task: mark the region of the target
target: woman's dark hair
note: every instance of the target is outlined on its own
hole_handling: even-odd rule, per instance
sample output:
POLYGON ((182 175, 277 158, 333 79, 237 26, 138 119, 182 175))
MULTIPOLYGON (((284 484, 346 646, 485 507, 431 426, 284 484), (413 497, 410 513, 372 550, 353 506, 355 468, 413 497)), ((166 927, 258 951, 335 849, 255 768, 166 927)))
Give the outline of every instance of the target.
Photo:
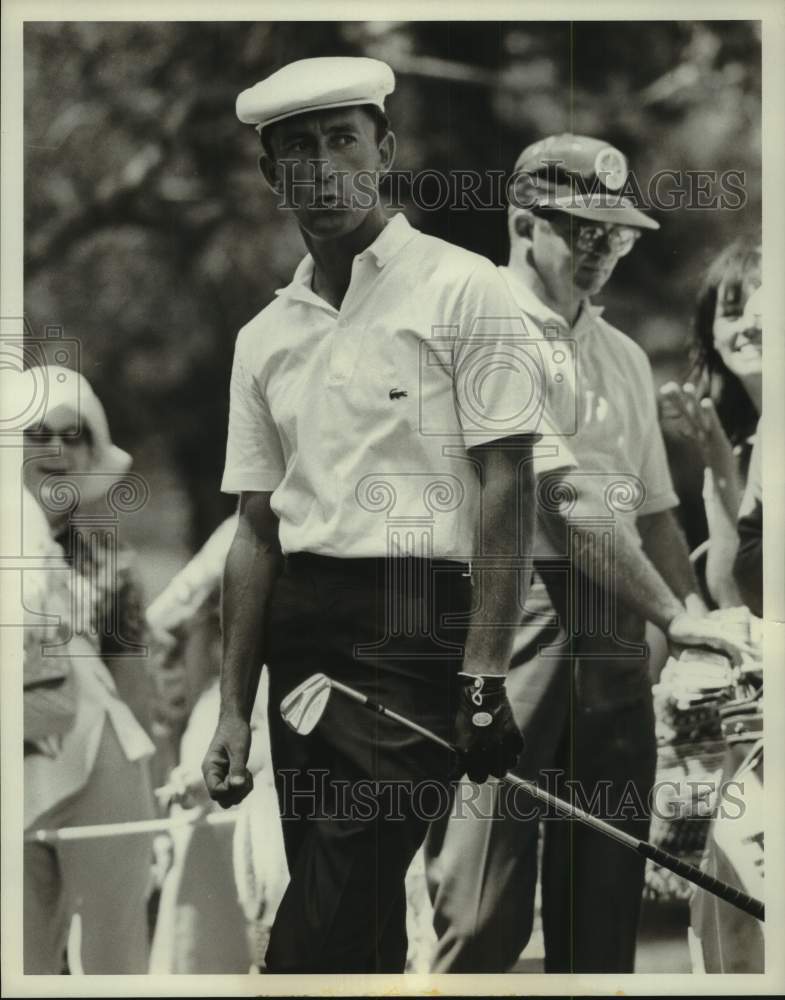
MULTIPOLYGON (((378 106, 371 104, 358 105, 370 115, 375 125, 377 145, 381 141, 390 130, 390 124, 387 115, 378 106)), ((262 148, 266 155, 272 159, 275 159, 269 139, 269 135, 270 129, 274 127, 274 124, 260 131, 260 139, 262 148)))
POLYGON ((760 237, 748 236, 736 240, 722 251, 709 267, 698 295, 694 323, 694 338, 691 359, 690 379, 697 385, 708 381, 708 387, 704 395, 709 395, 714 402, 721 424, 732 443, 742 443, 754 432, 759 415, 740 379, 728 369, 715 347, 713 330, 719 290, 722 285, 736 285, 741 300, 743 288, 752 276, 761 274, 761 252, 760 237))

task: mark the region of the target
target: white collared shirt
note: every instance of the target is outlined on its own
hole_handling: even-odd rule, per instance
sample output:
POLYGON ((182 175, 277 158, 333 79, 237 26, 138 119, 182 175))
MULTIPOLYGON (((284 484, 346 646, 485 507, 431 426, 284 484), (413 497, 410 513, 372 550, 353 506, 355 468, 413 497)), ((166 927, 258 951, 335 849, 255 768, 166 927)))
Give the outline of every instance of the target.
POLYGON ((495 267, 484 258, 417 231, 399 213, 387 225, 371 246, 354 259, 349 287, 339 310, 311 291, 314 262, 308 254, 297 268, 292 282, 238 334, 233 365, 226 464, 222 484, 224 492, 272 491, 271 505, 280 520, 280 540, 284 553, 305 551, 339 557, 429 554, 437 558, 464 560, 473 555, 480 487, 467 448, 516 434, 550 433, 542 420, 543 374, 527 357, 524 323, 495 267))
POLYGON ((602 318, 603 309, 584 299, 576 322, 571 328, 564 318, 541 301, 530 286, 536 276, 532 268, 499 268, 515 301, 524 314, 530 334, 539 329, 550 364, 549 389, 564 398, 551 401, 551 414, 562 430, 577 461, 580 474, 596 474, 599 487, 604 493, 615 476, 619 485, 620 508, 625 508, 625 482, 640 481, 643 498, 630 495, 630 511, 636 517, 660 512, 679 505, 672 482, 659 422, 651 366, 646 353, 633 341, 602 318), (557 383, 553 376, 558 368, 566 381, 557 383), (571 356, 571 363, 559 362, 561 352, 571 356), (574 400, 564 388, 565 382, 571 382, 574 400))

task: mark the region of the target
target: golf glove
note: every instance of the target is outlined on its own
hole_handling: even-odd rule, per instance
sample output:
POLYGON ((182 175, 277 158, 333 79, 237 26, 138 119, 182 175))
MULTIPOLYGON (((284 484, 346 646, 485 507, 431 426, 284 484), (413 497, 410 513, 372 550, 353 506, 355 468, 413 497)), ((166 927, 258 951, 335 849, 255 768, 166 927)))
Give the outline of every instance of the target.
POLYGON ((459 673, 458 677, 460 686, 455 731, 455 744, 463 754, 464 768, 470 780, 481 783, 487 780, 489 773, 501 779, 508 769, 514 766, 523 748, 523 740, 514 720, 504 685, 504 675, 474 675, 459 673))

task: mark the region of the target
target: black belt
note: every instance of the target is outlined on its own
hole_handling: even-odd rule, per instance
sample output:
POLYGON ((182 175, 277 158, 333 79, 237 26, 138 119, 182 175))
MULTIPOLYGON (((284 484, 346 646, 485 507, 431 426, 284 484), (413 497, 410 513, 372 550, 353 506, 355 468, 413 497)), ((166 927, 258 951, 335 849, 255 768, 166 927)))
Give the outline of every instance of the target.
POLYGON ((412 574, 442 572, 459 573, 464 576, 471 576, 471 565, 467 562, 445 559, 433 559, 412 556, 396 557, 356 557, 342 558, 306 552, 288 553, 285 557, 287 568, 294 572, 313 570, 364 575, 383 579, 389 571, 398 578, 402 574, 412 574))

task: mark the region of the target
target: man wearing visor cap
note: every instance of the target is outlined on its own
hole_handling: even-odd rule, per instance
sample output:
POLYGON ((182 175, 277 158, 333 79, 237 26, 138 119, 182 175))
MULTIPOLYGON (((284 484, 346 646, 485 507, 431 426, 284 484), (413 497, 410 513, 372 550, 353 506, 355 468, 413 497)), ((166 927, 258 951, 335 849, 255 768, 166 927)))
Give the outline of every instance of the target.
MULTIPOLYGON (((537 569, 515 644, 506 687, 515 718, 527 740, 516 771, 645 840, 649 828, 648 796, 655 777, 656 749, 645 631, 651 621, 675 644, 714 646, 733 653, 733 643, 708 619, 672 509, 677 505, 658 422, 651 368, 643 350, 603 318, 601 309, 590 303, 643 232, 660 227, 621 194, 629 169, 623 154, 602 140, 569 134, 549 137, 526 148, 518 158, 509 207, 510 261, 501 271, 531 333, 538 330, 550 362, 551 413, 566 435, 559 447, 575 458, 578 468, 549 471, 533 460, 538 480, 537 569)), ((439 972, 505 973, 515 964, 531 936, 538 871, 539 821, 531 803, 511 794, 504 784, 487 785, 461 797, 473 807, 429 834, 428 861, 438 940, 433 969, 439 972)), ((546 972, 632 973, 645 862, 612 841, 567 820, 545 818, 540 880, 546 972)))
MULTIPOLYGON (((659 224, 637 208, 623 192, 628 175, 627 160, 620 151, 600 140, 567 134, 547 138, 526 148, 516 160, 510 192, 510 217, 516 222, 514 235, 521 235, 539 220, 548 224, 557 240, 564 242, 568 252, 555 255, 565 270, 568 253, 572 261, 571 274, 553 272, 556 261, 543 262, 549 289, 545 297, 555 295, 563 300, 569 295, 572 301, 569 310, 576 319, 583 299, 599 292, 610 277, 620 257, 629 253, 644 229, 657 231, 659 224)), ((532 241, 532 251, 542 259, 545 254, 532 241)))

